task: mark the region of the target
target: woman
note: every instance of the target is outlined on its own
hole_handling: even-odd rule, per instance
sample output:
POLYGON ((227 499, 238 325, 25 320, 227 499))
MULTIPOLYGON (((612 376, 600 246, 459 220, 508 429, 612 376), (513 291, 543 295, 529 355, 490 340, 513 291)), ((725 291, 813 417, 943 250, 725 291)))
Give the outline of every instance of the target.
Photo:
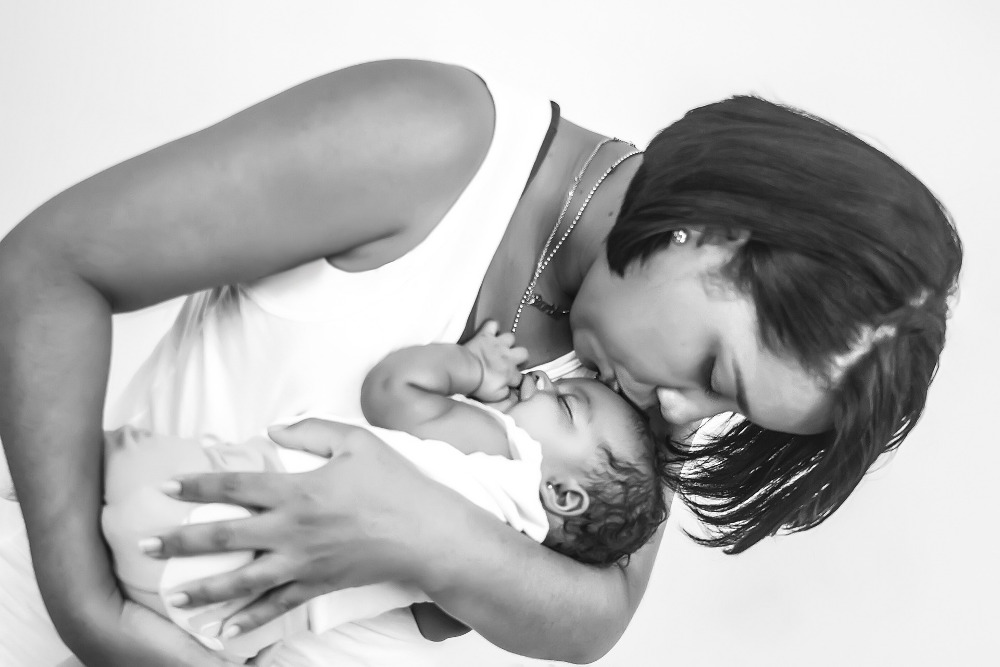
MULTIPOLYGON (((87 664, 213 664, 202 649, 119 597, 98 530, 101 417, 111 313, 222 285, 193 299, 132 388, 118 417, 179 434, 203 430, 234 438, 294 407, 354 410, 360 379, 373 358, 400 344, 461 337, 489 318, 508 324, 538 364, 576 350, 580 359, 639 405, 655 407, 674 425, 733 410, 748 417, 709 447, 673 453, 692 461, 674 481, 714 532, 711 543, 739 552, 770 533, 813 527, 836 510, 880 453, 898 444, 919 416, 943 341, 946 298, 955 286, 962 253, 954 228, 927 189, 887 157, 834 126, 753 99, 739 99, 695 111, 657 137, 641 157, 632 147, 559 119, 545 102, 523 99, 459 67, 394 61, 358 66, 303 84, 218 124, 110 169, 59 195, 23 221, 0 246, 2 433, 27 521, 40 587, 63 638, 87 664)), ((157 556, 251 548, 266 552, 245 571, 184 591, 192 604, 257 592, 265 597, 228 624, 248 629, 312 596, 337 588, 395 578, 421 586, 441 608, 504 648, 528 655, 587 662, 609 650, 624 629, 648 581, 658 539, 621 569, 595 570, 554 556, 480 517, 445 491, 421 479, 377 442, 336 442, 314 423, 286 433, 287 443, 332 454, 332 463, 290 484, 276 477, 223 476, 184 480, 178 493, 186 499, 236 502, 266 511, 240 524, 189 527, 144 544, 157 556)), ((403 656, 415 631, 397 616, 383 621, 398 637, 403 656)))

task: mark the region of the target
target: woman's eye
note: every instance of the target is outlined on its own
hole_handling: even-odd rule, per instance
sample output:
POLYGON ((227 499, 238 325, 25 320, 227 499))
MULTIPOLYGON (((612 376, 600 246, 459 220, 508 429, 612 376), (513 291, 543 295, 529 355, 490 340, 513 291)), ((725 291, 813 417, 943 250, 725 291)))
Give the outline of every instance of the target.
POLYGON ((715 370, 715 362, 714 359, 708 367, 708 372, 703 382, 704 386, 704 392, 707 397, 714 399, 722 398, 721 394, 713 388, 713 378, 715 370))

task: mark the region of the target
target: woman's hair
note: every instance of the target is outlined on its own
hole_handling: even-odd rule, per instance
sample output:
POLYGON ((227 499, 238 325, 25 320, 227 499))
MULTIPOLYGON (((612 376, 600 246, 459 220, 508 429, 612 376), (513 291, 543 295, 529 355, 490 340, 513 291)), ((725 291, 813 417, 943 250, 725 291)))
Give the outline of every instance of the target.
POLYGON ((920 417, 944 342, 948 299, 955 289, 962 260, 962 245, 946 210, 920 181, 889 157, 841 128, 806 113, 751 97, 736 97, 691 111, 653 139, 630 186, 607 244, 608 265, 618 274, 669 245, 673 229, 701 228, 711 237, 750 234, 721 271, 734 287, 754 300, 762 343, 773 352, 792 359, 829 384, 835 395, 832 430, 816 435, 792 435, 769 431, 738 417, 706 445, 689 448, 670 441, 665 448, 670 460, 665 475, 710 532, 698 541, 736 554, 780 530, 795 532, 817 526, 839 508, 877 458, 898 446, 920 417))

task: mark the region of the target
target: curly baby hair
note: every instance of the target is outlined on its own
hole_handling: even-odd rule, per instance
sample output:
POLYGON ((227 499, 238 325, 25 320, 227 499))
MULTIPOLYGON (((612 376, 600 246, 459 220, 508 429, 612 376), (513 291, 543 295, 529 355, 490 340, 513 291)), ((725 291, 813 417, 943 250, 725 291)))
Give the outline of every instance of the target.
POLYGON ((630 555, 649 541, 668 514, 664 494, 663 468, 657 462, 657 454, 654 441, 644 416, 637 412, 633 424, 635 436, 641 444, 641 453, 632 459, 614 454, 611 447, 604 445, 599 448, 599 460, 586 485, 590 500, 587 510, 578 516, 564 518, 560 533, 545 543, 553 549, 584 563, 606 566, 618 563, 627 563, 630 555))

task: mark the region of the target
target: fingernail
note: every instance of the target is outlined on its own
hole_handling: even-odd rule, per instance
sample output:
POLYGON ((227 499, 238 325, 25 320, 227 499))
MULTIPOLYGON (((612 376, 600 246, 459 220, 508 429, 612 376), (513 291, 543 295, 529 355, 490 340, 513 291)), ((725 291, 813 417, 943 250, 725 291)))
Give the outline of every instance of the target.
POLYGON ((164 493, 170 495, 178 495, 181 491, 182 486, 180 482, 176 480, 169 480, 160 484, 159 488, 164 493))
POLYGON ((166 600, 169 605, 175 607, 184 607, 190 603, 190 598, 188 594, 181 592, 176 592, 167 596, 166 600))
POLYGON ((230 639, 236 636, 241 632, 241 628, 237 625, 228 625, 223 631, 220 638, 226 639, 230 639))
POLYGON ((207 624, 200 629, 200 634, 211 637, 217 637, 222 624, 221 621, 215 621, 207 624))
POLYGON ((138 545, 140 551, 147 555, 158 555, 162 551, 163 543, 160 538, 153 537, 151 538, 146 538, 139 540, 138 545))

